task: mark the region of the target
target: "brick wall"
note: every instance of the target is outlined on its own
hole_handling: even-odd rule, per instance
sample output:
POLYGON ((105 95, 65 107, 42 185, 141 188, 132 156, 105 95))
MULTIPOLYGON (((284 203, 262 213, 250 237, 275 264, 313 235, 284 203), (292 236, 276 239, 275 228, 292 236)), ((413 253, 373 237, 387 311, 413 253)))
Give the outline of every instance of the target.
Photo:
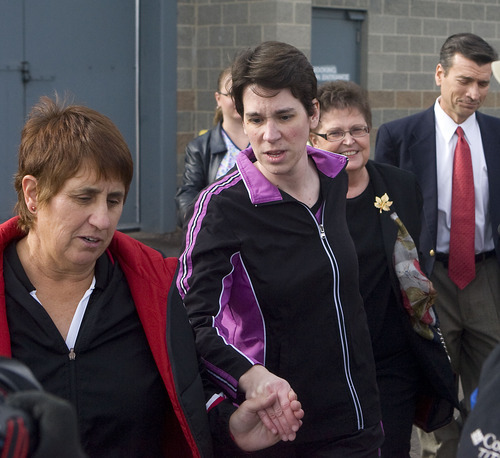
MULTIPOLYGON (((178 176, 182 176, 185 144, 201 129, 210 128, 215 108, 214 92, 219 71, 229 63, 239 49, 255 45, 266 40, 278 40, 293 44, 309 56, 311 43, 310 25, 312 7, 320 7, 362 10, 367 12, 364 30, 363 80, 369 92, 372 105, 374 126, 425 109, 433 103, 439 92, 433 80, 440 47, 448 35, 460 32, 472 32, 481 36, 500 52, 500 0, 258 0, 178 0, 178 99, 178 129, 177 136, 178 176)), ((500 117, 500 85, 494 81, 483 111, 500 117)))

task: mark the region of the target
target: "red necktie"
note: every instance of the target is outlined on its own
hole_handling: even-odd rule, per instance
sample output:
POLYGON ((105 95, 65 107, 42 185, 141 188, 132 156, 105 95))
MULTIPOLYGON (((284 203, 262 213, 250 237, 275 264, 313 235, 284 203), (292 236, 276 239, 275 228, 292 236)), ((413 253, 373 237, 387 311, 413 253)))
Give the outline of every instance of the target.
POLYGON ((464 136, 463 129, 459 126, 456 131, 458 138, 453 161, 452 196, 450 239, 448 274, 451 280, 461 289, 465 288, 475 277, 475 202, 473 173, 470 148, 464 136))

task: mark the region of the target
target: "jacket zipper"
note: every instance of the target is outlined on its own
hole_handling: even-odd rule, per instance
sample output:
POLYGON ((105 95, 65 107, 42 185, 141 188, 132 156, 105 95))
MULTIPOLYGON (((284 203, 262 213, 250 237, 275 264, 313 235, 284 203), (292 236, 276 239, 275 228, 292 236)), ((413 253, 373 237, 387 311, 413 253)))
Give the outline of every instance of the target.
MULTIPOLYGON (((336 309, 338 319, 339 333, 342 345, 342 353, 343 357, 346 381, 350 391, 357 419, 358 429, 364 429, 364 419, 361 405, 352 377, 350 367, 350 362, 348 342, 344 320, 344 316, 341 304, 340 295, 338 285, 334 289, 334 305, 336 309)), ((318 228, 321 241, 325 251, 330 261, 333 271, 337 278, 337 285, 339 281, 339 271, 335 256, 329 244, 325 229, 323 223, 318 223, 317 219, 308 207, 304 205, 309 212, 318 228)), ((324 221, 324 211, 325 207, 323 204, 322 215, 322 221, 324 221)))
POLYGON ((76 369, 76 353, 74 348, 71 348, 68 353, 69 367, 69 395, 72 403, 75 407, 78 413, 77 394, 76 369))

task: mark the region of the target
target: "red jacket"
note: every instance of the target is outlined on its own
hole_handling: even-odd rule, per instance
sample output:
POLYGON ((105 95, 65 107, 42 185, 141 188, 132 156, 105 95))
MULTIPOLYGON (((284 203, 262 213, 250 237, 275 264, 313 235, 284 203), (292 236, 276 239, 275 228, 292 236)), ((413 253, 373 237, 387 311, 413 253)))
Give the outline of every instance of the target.
MULTIPOLYGON (((165 258, 157 251, 117 231, 108 248, 113 259, 117 260, 125 275, 155 361, 164 383, 176 416, 178 429, 182 432, 182 437, 178 434, 167 436, 167 446, 170 456, 210 457, 213 453, 210 433, 205 408, 204 395, 196 358, 192 332, 184 310, 167 310, 167 300, 171 283, 177 267, 177 258, 165 258), (182 363, 182 370, 175 370, 182 363)), ((17 226, 18 216, 0 225, 0 355, 11 357, 10 337, 6 315, 5 292, 3 269, 3 252, 9 243, 24 236, 17 226)))

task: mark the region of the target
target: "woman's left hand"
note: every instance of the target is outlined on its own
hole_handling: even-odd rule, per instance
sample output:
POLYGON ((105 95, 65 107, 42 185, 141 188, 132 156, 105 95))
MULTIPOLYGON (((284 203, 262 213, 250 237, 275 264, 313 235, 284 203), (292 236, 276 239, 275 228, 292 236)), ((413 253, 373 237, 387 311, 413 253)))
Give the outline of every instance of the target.
POLYGON ((297 401, 297 396, 286 380, 279 377, 269 371, 263 365, 255 365, 240 377, 239 382, 239 387, 245 394, 247 400, 256 398, 262 396, 267 397, 272 394, 276 395, 274 402, 265 408, 259 410, 258 414, 263 424, 274 434, 278 434, 283 441, 294 440, 297 432, 301 425, 301 421, 297 418, 291 406, 291 401, 297 401))
MULTIPOLYGON (((281 440, 280 436, 277 432, 273 433, 262 421, 259 413, 273 406, 277 401, 277 393, 272 393, 268 395, 262 395, 245 401, 231 416, 229 422, 229 428, 235 442, 242 450, 250 452, 266 448, 275 444, 281 440)), ((295 417, 301 425, 304 413, 296 396, 292 391, 290 395, 290 407, 295 417)))

